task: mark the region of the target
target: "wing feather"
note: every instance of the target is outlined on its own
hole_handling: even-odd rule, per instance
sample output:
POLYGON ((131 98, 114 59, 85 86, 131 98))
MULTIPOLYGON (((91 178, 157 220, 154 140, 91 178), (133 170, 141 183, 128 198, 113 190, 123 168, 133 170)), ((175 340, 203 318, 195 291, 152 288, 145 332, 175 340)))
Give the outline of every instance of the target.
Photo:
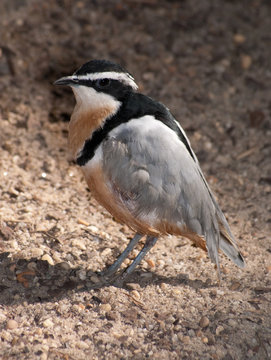
POLYGON ((219 266, 218 248, 219 248, 239 266, 244 264, 227 222, 214 197, 202 173, 197 161, 194 160, 184 144, 174 131, 152 116, 147 115, 137 119, 132 120, 117 127, 109 133, 103 144, 103 152, 104 156, 103 165, 105 173, 112 183, 123 204, 137 219, 149 222, 151 227, 159 227, 159 224, 163 224, 174 233, 190 233, 190 238, 205 239, 210 259, 219 266))

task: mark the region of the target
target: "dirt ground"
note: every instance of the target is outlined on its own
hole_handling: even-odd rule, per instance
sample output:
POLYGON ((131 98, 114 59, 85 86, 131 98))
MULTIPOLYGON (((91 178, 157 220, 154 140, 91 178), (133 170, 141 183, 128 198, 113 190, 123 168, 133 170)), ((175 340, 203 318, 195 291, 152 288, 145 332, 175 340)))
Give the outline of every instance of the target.
POLYGON ((269 0, 233 1, 197 0, 175 1, 141 0, 113 1, 62 0, 54 1, 2 0, 0 4, 0 232, 0 359, 216 359, 271 359, 271 160, 271 4, 269 0), (93 200, 78 168, 69 160, 67 149, 67 124, 75 102, 69 89, 53 87, 52 83, 61 76, 70 74, 83 63, 93 58, 106 58, 121 63, 135 76, 141 91, 165 103, 186 130, 208 180, 216 194, 248 263, 245 269, 240 269, 221 255, 222 281, 219 287, 215 269, 204 252, 190 245, 188 240, 173 237, 161 238, 127 283, 121 288, 111 285, 101 285, 95 273, 114 261, 133 235, 128 228, 115 222, 108 213, 93 200))

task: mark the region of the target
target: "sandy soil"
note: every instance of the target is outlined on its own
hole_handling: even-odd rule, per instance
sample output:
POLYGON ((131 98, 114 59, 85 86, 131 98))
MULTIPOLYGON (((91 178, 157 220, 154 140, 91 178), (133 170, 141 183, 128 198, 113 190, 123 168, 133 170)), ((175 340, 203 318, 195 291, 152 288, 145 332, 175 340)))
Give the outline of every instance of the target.
POLYGON ((271 357, 271 249, 270 234, 271 212, 271 62, 271 5, 269 0, 237 1, 168 1, 146 0, 108 1, 65 0, 53 1, 2 0, 0 6, 0 127, 0 359, 224 359, 267 359, 271 357), (84 62, 94 58, 110 58, 127 67, 139 83, 141 91, 165 103, 184 127, 200 160, 204 172, 230 222, 247 262, 243 271, 221 256, 223 280, 218 287, 216 273, 206 254, 190 245, 189 241, 176 237, 161 238, 125 286, 100 285, 95 272, 112 263, 133 235, 127 227, 116 223, 92 198, 78 168, 67 157, 67 124, 74 105, 73 95, 69 89, 55 88, 52 84, 54 80, 73 71, 84 62))

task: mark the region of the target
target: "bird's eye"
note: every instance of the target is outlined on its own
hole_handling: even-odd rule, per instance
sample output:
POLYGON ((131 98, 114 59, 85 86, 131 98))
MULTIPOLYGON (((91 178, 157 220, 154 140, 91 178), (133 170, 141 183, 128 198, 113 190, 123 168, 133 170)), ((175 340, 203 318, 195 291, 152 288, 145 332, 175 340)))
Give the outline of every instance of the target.
POLYGON ((96 85, 99 87, 107 87, 110 83, 111 82, 110 79, 106 78, 102 79, 98 79, 96 82, 96 85))

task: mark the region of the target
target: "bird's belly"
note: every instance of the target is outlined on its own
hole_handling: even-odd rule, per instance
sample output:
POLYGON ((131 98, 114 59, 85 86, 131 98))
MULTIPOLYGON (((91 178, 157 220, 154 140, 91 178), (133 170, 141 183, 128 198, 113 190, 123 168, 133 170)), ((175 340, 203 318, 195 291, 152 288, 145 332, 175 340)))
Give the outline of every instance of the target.
POLYGON ((120 222, 125 224, 135 231, 139 233, 144 234, 155 236, 159 236, 159 230, 154 228, 147 220, 143 220, 136 217, 132 213, 122 200, 120 195, 108 178, 106 176, 102 168, 101 163, 97 163, 89 167, 87 163, 86 166, 82 167, 83 172, 90 190, 95 199, 108 211, 109 211, 114 218, 120 222))
POLYGON ((100 204, 118 221, 125 224, 138 233, 154 236, 171 234, 174 235, 180 235, 189 238, 197 246, 205 250, 206 250, 206 246, 205 239, 201 236, 192 231, 180 222, 177 223, 169 219, 161 219, 150 213, 143 215, 135 215, 129 205, 123 197, 121 189, 117 189, 103 171, 102 160, 98 150, 94 159, 81 168, 85 177, 89 188, 92 194, 99 204, 100 204))

